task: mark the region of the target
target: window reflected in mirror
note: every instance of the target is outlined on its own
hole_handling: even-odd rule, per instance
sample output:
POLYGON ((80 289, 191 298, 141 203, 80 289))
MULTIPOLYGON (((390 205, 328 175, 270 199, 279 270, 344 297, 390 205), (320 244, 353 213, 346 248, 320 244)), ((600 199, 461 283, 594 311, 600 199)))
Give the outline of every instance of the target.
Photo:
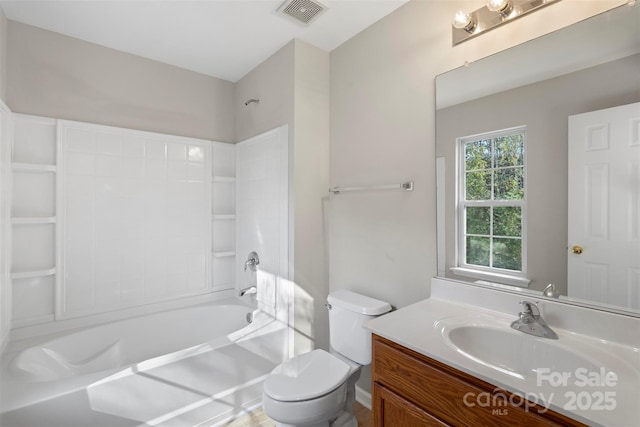
POLYGON ((458 202, 457 221, 461 238, 458 244, 459 267, 471 270, 477 269, 483 272, 482 278, 493 272, 500 274, 515 274, 524 277, 526 264, 522 249, 525 243, 525 234, 523 226, 524 213, 526 209, 525 186, 525 126, 478 135, 458 138, 459 151, 461 155, 459 168, 461 172, 458 178, 461 198, 458 202))

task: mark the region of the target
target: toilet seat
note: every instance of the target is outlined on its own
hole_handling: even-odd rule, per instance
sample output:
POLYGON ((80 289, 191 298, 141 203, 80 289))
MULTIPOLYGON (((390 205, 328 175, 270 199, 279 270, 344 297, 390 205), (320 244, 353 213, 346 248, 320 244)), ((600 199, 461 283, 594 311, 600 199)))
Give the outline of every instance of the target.
POLYGON ((346 381, 351 369, 345 362, 323 350, 318 349, 297 356, 286 361, 274 369, 264 382, 264 393, 274 400, 285 402, 292 402, 310 400, 327 394, 338 388, 346 381))

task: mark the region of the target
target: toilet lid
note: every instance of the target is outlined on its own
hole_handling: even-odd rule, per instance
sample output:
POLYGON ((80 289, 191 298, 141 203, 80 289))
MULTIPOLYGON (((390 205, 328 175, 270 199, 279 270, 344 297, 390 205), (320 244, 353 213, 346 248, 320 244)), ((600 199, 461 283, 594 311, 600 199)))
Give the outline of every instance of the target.
POLYGON ((348 365, 334 356, 323 350, 319 349, 289 359, 277 367, 267 377, 264 383, 264 392, 273 399, 281 401, 300 401, 312 399, 326 394, 334 390, 347 379, 350 369, 348 365))

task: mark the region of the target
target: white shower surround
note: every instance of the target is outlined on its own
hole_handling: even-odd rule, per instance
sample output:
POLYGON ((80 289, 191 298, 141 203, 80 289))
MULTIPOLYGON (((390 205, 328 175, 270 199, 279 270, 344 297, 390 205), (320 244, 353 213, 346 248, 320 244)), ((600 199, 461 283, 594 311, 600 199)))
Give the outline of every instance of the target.
POLYGON ((211 287, 211 162, 211 142, 207 141, 77 122, 58 121, 57 192, 58 240, 56 319, 62 319, 208 292, 211 287))
MULTIPOLYGON (((269 299, 273 315, 278 302, 281 309, 277 313, 284 322, 292 319, 291 286, 293 263, 290 187, 289 128, 285 125, 235 145, 49 118, 9 113, 15 130, 13 138, 13 203, 11 210, 14 238, 11 276, 13 295, 13 310, 2 311, 12 317, 11 340, 61 331, 229 297, 239 288, 256 282, 257 277, 240 276, 244 254, 236 256, 236 246, 259 251, 262 257, 261 283, 271 284, 269 299), (91 162, 76 161, 72 171, 83 173, 73 189, 82 197, 97 200, 101 196, 84 181, 105 183, 117 175, 124 179, 130 174, 144 184, 145 162, 163 162, 167 172, 160 187, 169 188, 176 174, 169 166, 183 160, 175 153, 192 145, 204 147, 204 167, 197 177, 211 177, 199 183, 204 189, 197 214, 201 216, 202 229, 212 231, 198 234, 206 245, 205 273, 197 272, 204 286, 188 292, 160 295, 151 293, 143 298, 121 298, 127 288, 121 285, 124 277, 132 287, 142 288, 144 279, 153 285, 153 278, 144 277, 138 282, 124 275, 126 264, 131 268, 132 260, 125 256, 133 239, 126 240, 121 254, 112 246, 111 252, 121 264, 102 262, 103 267, 113 266, 112 277, 116 295, 106 305, 90 285, 83 304, 76 304, 76 312, 66 312, 64 290, 70 275, 65 273, 65 226, 75 230, 71 237, 81 239, 96 229, 89 226, 96 218, 83 218, 90 224, 79 224, 66 214, 65 197, 56 197, 64 192, 69 168, 64 138, 69 129, 82 133, 91 140, 91 152, 78 141, 71 143, 73 156, 92 154, 91 162), (148 159, 139 150, 146 142, 138 143, 138 156, 132 155, 135 147, 123 143, 147 139, 161 147, 148 159), (238 149, 261 163, 261 168, 237 167, 236 153, 238 149), (236 215, 236 198, 244 208, 249 203, 254 212, 241 208, 241 216, 236 215), (236 233, 236 223, 255 234, 236 233), (130 167, 134 160, 142 161, 142 168, 135 170, 130 167), (244 190, 248 181, 259 193, 244 190), (240 184, 236 185, 237 168, 243 169, 238 178, 240 184), (109 147, 115 135, 115 148, 109 147)), ((168 256, 147 264, 169 270, 175 260, 168 256)), ((94 265, 84 271, 90 277, 103 279, 94 265)), ((140 227, 136 231, 133 220, 129 225, 130 232, 140 234, 140 227)), ((123 197, 134 188, 120 188, 123 197)), ((110 238, 109 233, 102 233, 102 237, 110 238)), ((114 229, 115 234, 126 234, 114 229)), ((167 287, 176 285, 167 281, 167 287)))
POLYGON ((288 356, 290 334, 286 325, 261 312, 254 312, 254 322, 247 324, 246 316, 254 309, 233 298, 211 303, 113 322, 53 337, 32 338, 9 343, 2 361, 2 403, 0 421, 2 425, 41 425, 75 427, 94 425, 127 426, 142 424, 167 426, 194 425, 205 422, 210 426, 226 420, 261 402, 263 377, 288 356))
POLYGON ((289 129, 286 125, 271 130, 236 144, 236 259, 235 274, 237 286, 242 287, 257 285, 259 294, 258 301, 259 307, 286 322, 293 317, 292 308, 293 254, 293 248, 290 207, 292 206, 290 187, 289 129), (257 273, 245 271, 244 264, 251 251, 256 251, 261 259, 257 273))

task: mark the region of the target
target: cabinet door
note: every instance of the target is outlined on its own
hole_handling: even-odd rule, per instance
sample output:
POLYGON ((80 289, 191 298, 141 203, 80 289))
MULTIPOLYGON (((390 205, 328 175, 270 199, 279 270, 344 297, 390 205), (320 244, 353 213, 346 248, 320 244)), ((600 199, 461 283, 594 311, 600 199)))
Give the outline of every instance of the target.
POLYGON ((427 412, 386 388, 375 382, 373 388, 373 402, 374 406, 373 415, 373 425, 376 427, 395 427, 399 426, 406 427, 429 427, 433 426, 437 427, 448 426, 447 424, 434 417, 427 412))

